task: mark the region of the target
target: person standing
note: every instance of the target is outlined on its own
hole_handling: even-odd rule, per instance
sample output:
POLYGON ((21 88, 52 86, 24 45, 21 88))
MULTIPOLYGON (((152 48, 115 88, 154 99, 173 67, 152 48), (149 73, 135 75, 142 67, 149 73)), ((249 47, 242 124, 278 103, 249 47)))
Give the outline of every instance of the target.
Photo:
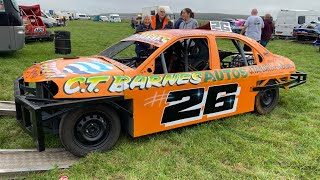
POLYGON ((63 19, 63 26, 66 26, 66 17, 64 15, 62 21, 63 19))
POLYGON ((272 36, 274 29, 274 27, 272 19, 270 14, 266 14, 264 17, 264 29, 263 27, 262 32, 260 44, 265 47, 266 47, 272 36))
POLYGON ((179 29, 195 29, 199 27, 197 20, 194 19, 194 14, 190 8, 186 8, 182 10, 182 14, 183 22, 182 21, 179 27, 179 29))
POLYGON ((184 12, 181 11, 179 19, 176 21, 174 25, 174 29, 179 29, 180 25, 183 21, 182 14, 184 12))
POLYGON ((135 18, 133 16, 131 19, 131 25, 132 29, 135 29, 135 18))
MULTIPOLYGON (((153 29, 151 25, 151 19, 149 15, 145 15, 143 18, 143 21, 141 25, 137 26, 136 31, 136 33, 148 31, 153 29)), ((136 45, 135 51, 138 57, 141 55, 141 51, 149 52, 153 50, 154 48, 154 46, 150 44, 142 42, 137 42, 136 45)))
POLYGON ((159 7, 158 12, 156 15, 152 16, 151 21, 151 26, 154 30, 161 29, 166 29, 166 28, 168 25, 169 20, 168 19, 166 15, 166 12, 164 8, 163 7, 159 7))
MULTIPOLYGON (((262 28, 264 28, 264 23, 262 18, 258 16, 258 10, 256 9, 252 9, 250 18, 248 17, 240 34, 244 34, 244 32, 246 32, 245 35, 250 38, 255 40, 260 43, 262 31, 262 28)), ((244 50, 247 51, 252 51, 250 50, 252 49, 245 45, 244 50)))

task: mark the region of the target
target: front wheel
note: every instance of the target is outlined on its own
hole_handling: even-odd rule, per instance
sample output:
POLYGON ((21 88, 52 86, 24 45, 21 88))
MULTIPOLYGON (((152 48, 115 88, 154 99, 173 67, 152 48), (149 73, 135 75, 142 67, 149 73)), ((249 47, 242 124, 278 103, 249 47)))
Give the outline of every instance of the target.
POLYGON ((121 125, 119 117, 116 112, 112 109, 106 106, 98 105, 100 106, 85 108, 80 108, 65 115, 62 119, 60 123, 59 131, 60 137, 62 143, 68 151, 77 156, 81 157, 86 155, 91 152, 102 152, 106 151, 110 149, 114 146, 118 139, 120 134, 121 129, 121 125))
MULTIPOLYGON (((255 112, 262 115, 269 113, 276 107, 279 101, 279 88, 272 88, 274 89, 269 89, 261 91, 258 93, 255 99, 255 112)), ((269 82, 268 85, 274 84, 274 82, 269 82)))

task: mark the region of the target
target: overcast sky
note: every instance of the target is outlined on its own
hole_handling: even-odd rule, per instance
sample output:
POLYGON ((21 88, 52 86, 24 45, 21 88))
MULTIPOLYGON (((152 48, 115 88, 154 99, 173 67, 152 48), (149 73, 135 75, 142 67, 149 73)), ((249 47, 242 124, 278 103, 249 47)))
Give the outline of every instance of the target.
POLYGON ((194 0, 190 1, 182 0, 17 0, 19 4, 27 5, 40 4, 42 9, 47 10, 51 9, 56 10, 73 10, 78 12, 91 14, 110 13, 137 13, 141 12, 142 7, 146 7, 160 5, 169 5, 174 12, 180 12, 183 8, 188 7, 192 9, 195 13, 199 12, 204 13, 215 13, 238 14, 242 14, 246 15, 249 14, 251 9, 257 7, 261 15, 268 12, 275 16, 280 9, 307 9, 320 10, 320 0, 304 0, 302 1, 278 0, 222 0, 218 1, 214 0, 194 0))

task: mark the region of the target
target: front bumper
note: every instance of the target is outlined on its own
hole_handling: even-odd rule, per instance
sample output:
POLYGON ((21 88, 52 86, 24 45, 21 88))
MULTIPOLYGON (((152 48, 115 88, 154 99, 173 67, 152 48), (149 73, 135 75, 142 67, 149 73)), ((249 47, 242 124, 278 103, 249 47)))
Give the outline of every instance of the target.
POLYGON ((254 91, 260 91, 270 89, 278 88, 282 88, 289 89, 300 85, 306 83, 307 75, 306 73, 301 72, 297 72, 290 75, 290 79, 286 81, 287 80, 281 80, 281 82, 277 81, 279 80, 275 81, 278 83, 272 85, 260 86, 258 86, 251 89, 254 91))
POLYGON ((44 131, 48 132, 58 134, 59 130, 59 123, 62 116, 75 108, 79 108, 101 103, 110 103, 115 101, 119 101, 123 100, 123 96, 107 97, 103 97, 83 99, 68 99, 58 100, 50 98, 43 98, 43 89, 41 83, 37 83, 35 87, 30 87, 28 82, 24 82, 23 77, 20 77, 14 81, 14 91, 16 111, 16 119, 21 128, 26 132, 35 140, 38 151, 45 151, 45 140, 44 131))

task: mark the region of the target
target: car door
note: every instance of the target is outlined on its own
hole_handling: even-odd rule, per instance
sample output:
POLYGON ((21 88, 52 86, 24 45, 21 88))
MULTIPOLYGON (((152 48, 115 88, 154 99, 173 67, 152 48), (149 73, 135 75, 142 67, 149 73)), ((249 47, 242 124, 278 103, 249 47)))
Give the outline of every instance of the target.
MULTIPOLYGON (((215 40, 216 44, 214 52, 216 52, 215 56, 219 57, 220 71, 224 73, 227 77, 226 81, 222 83, 231 84, 235 84, 238 86, 239 90, 237 98, 237 105, 236 109, 233 113, 227 115, 242 114, 240 113, 250 112, 254 110, 255 97, 257 93, 252 91, 252 88, 256 86, 259 81, 259 78, 261 78, 258 73, 251 73, 254 68, 260 65, 260 63, 264 60, 262 55, 257 52, 256 48, 252 44, 247 42, 243 39, 239 39, 234 37, 216 37, 215 40), (244 51, 245 48, 248 51, 244 51)), ((249 41, 251 39, 245 38, 249 41)))
MULTIPOLYGON (((213 54, 213 49, 216 49, 212 37, 198 37, 196 38, 183 38, 179 39, 173 43, 167 48, 157 54, 156 58, 142 70, 142 74, 148 72, 147 75, 141 75, 133 77, 130 84, 131 91, 124 92, 127 99, 133 98, 133 125, 134 129, 133 136, 135 137, 189 125, 223 117, 234 114, 237 109, 237 100, 240 89, 237 83, 233 83, 228 77, 231 72, 224 72, 215 64, 218 57, 213 54)), ((240 76, 246 76, 245 72, 238 71, 233 72, 240 76)))

